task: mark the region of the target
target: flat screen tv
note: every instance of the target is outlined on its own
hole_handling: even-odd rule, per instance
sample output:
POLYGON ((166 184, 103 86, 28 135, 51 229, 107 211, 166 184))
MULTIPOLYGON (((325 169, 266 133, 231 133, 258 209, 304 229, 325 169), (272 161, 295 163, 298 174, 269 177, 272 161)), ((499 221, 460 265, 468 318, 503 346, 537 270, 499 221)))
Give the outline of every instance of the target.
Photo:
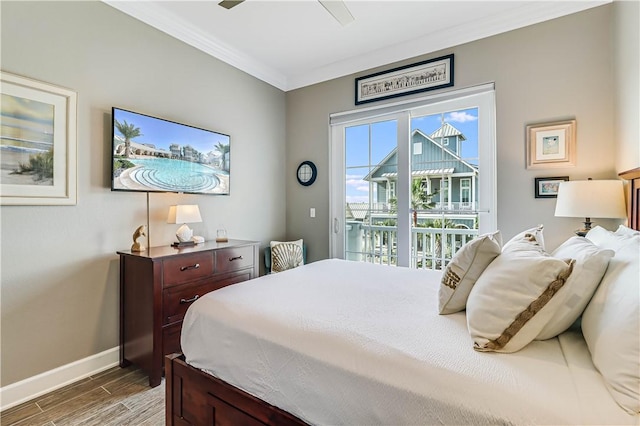
POLYGON ((112 191, 168 192, 229 195, 230 168, 230 136, 220 133, 113 107, 112 112, 112 191))

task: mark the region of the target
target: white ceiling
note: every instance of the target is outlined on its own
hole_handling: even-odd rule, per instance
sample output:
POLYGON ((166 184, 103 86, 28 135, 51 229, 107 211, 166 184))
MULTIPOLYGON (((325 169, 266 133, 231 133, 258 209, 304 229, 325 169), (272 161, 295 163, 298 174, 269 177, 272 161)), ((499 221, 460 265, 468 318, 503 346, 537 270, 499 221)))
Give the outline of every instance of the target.
POLYGON ((109 5, 270 84, 284 91, 298 88, 435 51, 605 4, 612 0, 592 1, 480 1, 398 1, 345 0, 346 5, 356 20, 343 27, 315 0, 248 0, 229 10, 218 6, 219 0, 177 1, 157 0, 136 1, 101 0, 109 5))

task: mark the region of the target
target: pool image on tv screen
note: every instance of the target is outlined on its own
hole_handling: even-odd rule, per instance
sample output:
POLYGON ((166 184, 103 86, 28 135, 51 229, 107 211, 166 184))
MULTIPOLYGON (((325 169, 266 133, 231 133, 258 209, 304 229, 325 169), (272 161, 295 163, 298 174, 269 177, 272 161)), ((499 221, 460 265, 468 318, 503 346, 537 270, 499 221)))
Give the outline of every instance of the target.
POLYGON ((112 112, 112 191, 168 192, 228 195, 230 178, 230 136, 220 133, 113 107, 112 112))

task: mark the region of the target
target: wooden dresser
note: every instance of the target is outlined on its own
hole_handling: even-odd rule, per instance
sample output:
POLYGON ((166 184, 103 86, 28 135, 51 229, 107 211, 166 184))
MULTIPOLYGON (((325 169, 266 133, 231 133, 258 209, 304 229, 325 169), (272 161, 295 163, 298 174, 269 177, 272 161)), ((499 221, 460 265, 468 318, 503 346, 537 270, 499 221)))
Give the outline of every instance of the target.
POLYGON ((252 241, 230 240, 225 243, 207 242, 190 247, 178 249, 170 246, 152 247, 143 252, 119 251, 120 261, 120 365, 124 367, 134 363, 149 375, 149 384, 153 387, 161 383, 164 355, 180 351, 180 336, 183 317, 191 303, 210 291, 257 277, 259 273, 258 251, 260 243, 252 241))

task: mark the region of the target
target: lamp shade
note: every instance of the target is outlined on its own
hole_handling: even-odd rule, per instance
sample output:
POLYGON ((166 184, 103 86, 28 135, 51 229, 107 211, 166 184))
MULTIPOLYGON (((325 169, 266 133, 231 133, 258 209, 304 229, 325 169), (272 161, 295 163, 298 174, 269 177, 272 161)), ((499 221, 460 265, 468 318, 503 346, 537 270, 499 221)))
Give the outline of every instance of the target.
POLYGON ((203 221, 200 214, 198 205, 171 205, 169 211, 168 217, 166 222, 172 224, 185 223, 198 223, 203 221))
POLYGON ((618 180, 585 180, 581 181, 566 181, 559 184, 555 214, 555 216, 562 217, 610 218, 622 218, 626 217, 624 194, 622 181, 618 180))

